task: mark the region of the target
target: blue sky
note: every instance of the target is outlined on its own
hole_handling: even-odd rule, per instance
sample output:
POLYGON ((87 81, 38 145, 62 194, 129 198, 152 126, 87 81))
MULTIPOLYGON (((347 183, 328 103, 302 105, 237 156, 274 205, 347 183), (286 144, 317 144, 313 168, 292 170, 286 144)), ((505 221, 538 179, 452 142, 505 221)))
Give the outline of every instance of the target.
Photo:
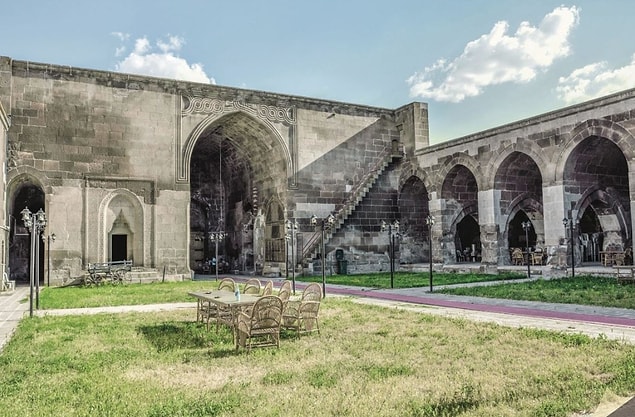
POLYGON ((446 1, 410 0, 378 1, 364 0, 264 1, 252 0, 216 1, 190 0, 32 1, 28 3, 0 0, 0 54, 16 59, 94 69, 136 73, 361 104, 394 109, 414 101, 428 102, 431 140, 436 143, 536 115, 635 86, 635 2, 631 0, 581 0, 568 3, 544 0, 521 1, 467 0, 446 1))

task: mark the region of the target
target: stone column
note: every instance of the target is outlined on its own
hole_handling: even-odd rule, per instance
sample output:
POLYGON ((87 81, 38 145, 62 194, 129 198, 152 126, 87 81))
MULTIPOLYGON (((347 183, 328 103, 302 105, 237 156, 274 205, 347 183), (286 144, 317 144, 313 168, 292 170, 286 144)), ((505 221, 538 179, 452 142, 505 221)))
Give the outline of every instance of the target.
MULTIPOLYGON (((441 208, 442 204, 442 200, 438 198, 436 192, 431 192, 429 195, 429 199, 428 203, 429 213, 434 219, 435 223, 432 225, 431 232, 432 237, 431 241, 432 247, 432 258, 435 263, 444 263, 443 254, 443 217, 441 208)), ((426 223, 426 229, 428 226, 426 223)))
POLYGON ((560 246, 560 240, 566 236, 566 231, 563 224, 563 219, 568 216, 564 209, 564 185, 552 185, 543 187, 543 204, 544 226, 544 239, 546 247, 560 246))
POLYGON ((495 265, 499 264, 499 237, 500 231, 498 225, 501 218, 500 211, 500 190, 491 189, 478 192, 478 210, 482 250, 481 254, 482 258, 481 263, 495 265))

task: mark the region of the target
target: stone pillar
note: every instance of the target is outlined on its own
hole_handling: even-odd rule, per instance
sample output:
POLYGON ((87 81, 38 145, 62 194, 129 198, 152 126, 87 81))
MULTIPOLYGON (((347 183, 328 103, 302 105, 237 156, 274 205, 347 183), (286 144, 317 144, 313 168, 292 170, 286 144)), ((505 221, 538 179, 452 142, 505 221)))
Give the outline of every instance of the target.
MULTIPOLYGON (((432 248, 432 258, 434 263, 444 263, 443 254, 444 250, 443 233, 443 219, 441 207, 442 205, 442 199, 437 198, 437 193, 432 191, 429 195, 429 203, 428 201, 429 214, 433 217, 435 222, 432 226, 431 230, 432 240, 431 238, 432 248)), ((426 229, 428 226, 426 223, 426 229)))
POLYGON ((397 112, 397 122, 400 127, 400 140, 405 148, 406 154, 412 156, 417 149, 422 149, 429 146, 429 135, 428 108, 426 103, 415 102, 401 108, 397 112))
POLYGON ((482 250, 482 263, 495 265, 499 264, 499 237, 500 231, 498 225, 501 218, 500 211, 500 190, 491 189, 478 192, 478 210, 482 250))
POLYGON ((544 226, 544 240, 546 248, 560 246, 560 240, 566 236, 566 231, 563 224, 563 219, 568 216, 564 209, 564 185, 553 185, 551 186, 543 187, 543 204, 544 226))

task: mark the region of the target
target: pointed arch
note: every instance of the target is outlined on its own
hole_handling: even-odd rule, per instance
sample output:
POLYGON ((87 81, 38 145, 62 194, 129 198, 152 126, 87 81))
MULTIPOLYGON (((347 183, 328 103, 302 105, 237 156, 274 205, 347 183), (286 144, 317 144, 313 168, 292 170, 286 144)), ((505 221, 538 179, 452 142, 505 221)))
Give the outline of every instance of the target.
POLYGON ((102 200, 99 205, 98 242, 98 252, 99 262, 105 262, 111 260, 112 254, 112 234, 117 222, 123 220, 126 224, 132 235, 127 238, 127 253, 134 261, 135 265, 145 265, 147 258, 145 244, 146 238, 144 234, 146 219, 143 206, 138 196, 126 189, 116 189, 108 193, 102 200))
POLYGON ((473 157, 463 153, 455 154, 455 155, 443 164, 437 175, 436 183, 443 184, 447 176, 456 166, 461 165, 468 169, 475 179, 477 187, 477 191, 482 190, 484 185, 483 180, 483 175, 480 163, 473 157))
POLYGON ((564 179, 566 165, 571 155, 580 143, 591 137, 597 137, 609 140, 619 148, 627 161, 635 159, 635 137, 625 128, 619 124, 606 119, 590 119, 575 126, 569 134, 569 139, 560 147, 560 151, 555 161, 555 165, 553 181, 560 184, 564 179))
MULTIPOLYGON (((252 146, 257 142, 267 152, 277 152, 285 162, 286 176, 291 185, 295 185, 296 168, 294 165, 294 159, 286 142, 278 130, 274 127, 272 123, 265 119, 259 119, 241 110, 237 110, 218 114, 211 114, 195 127, 188 137, 178 158, 177 165, 177 178, 185 182, 189 182, 190 178, 190 168, 192 153, 198 140, 211 129, 214 129, 232 121, 239 121, 244 120, 246 125, 251 129, 251 137, 257 137, 259 133, 266 133, 266 136, 272 139, 270 143, 266 143, 261 140, 248 144, 252 146)), ((249 148, 234 138, 233 144, 240 149, 249 148)))
POLYGON ((491 163, 486 166, 484 175, 486 187, 491 188, 495 187, 496 176, 499 172, 502 165, 511 155, 517 152, 524 155, 528 158, 533 161, 538 169, 541 179, 550 178, 553 176, 553 168, 544 157, 540 147, 535 142, 519 138, 517 142, 510 144, 501 150, 497 151, 496 156, 490 161, 491 163))

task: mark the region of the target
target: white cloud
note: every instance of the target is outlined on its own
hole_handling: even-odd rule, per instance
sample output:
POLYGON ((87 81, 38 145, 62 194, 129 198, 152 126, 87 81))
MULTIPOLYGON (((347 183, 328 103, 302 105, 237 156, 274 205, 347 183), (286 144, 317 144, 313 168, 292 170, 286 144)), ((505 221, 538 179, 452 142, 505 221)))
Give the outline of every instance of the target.
POLYGON ((635 54, 631 57, 631 61, 628 65, 615 69, 609 69, 607 62, 604 61, 591 64, 575 70, 568 77, 559 77, 559 84, 556 90, 558 94, 558 98, 569 104, 585 101, 594 98, 606 95, 626 89, 633 88, 633 81, 635 78, 635 54))
MULTIPOLYGON (((215 84, 215 80, 207 76, 200 63, 189 64, 186 60, 178 56, 178 53, 185 42, 182 38, 175 36, 168 36, 167 42, 160 40, 156 43, 157 52, 153 52, 153 47, 149 40, 145 37, 141 38, 135 40, 134 50, 127 56, 116 64, 116 70, 122 72, 166 78, 205 83, 215 84)), ((117 48, 117 53, 122 53, 125 49, 117 48)))
POLYGON ((570 8, 561 6, 546 15, 538 27, 533 27, 527 22, 522 22, 512 36, 508 35, 509 24, 503 21, 497 22, 490 32, 467 44, 462 54, 450 62, 442 59, 407 79, 411 96, 449 102, 461 102, 466 98, 480 95, 485 87, 508 82, 525 83, 533 80, 538 72, 547 70, 556 59, 566 56, 571 52, 568 39, 572 30, 579 22, 579 11, 575 6, 570 8))

